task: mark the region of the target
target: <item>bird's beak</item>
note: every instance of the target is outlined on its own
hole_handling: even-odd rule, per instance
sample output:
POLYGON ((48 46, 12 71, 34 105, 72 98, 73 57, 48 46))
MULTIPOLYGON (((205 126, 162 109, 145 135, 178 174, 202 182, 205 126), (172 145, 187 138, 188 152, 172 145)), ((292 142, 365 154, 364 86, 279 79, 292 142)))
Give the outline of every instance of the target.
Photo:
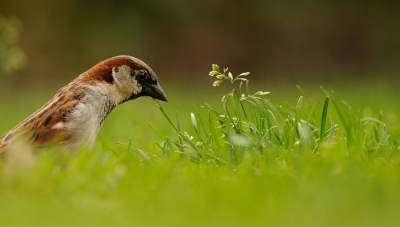
POLYGON ((154 84, 147 84, 145 87, 144 92, 143 90, 143 95, 152 97, 152 98, 167 102, 168 102, 166 95, 161 87, 158 83, 154 84))

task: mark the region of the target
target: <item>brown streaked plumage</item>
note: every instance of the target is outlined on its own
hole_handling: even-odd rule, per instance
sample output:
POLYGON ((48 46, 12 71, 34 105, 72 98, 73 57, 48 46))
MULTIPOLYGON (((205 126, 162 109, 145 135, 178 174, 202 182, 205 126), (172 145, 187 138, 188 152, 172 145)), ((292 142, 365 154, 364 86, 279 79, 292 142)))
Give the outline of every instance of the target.
POLYGON ((95 139, 100 128, 105 119, 114 107, 126 101, 134 99, 143 96, 147 96, 164 101, 168 101, 162 89, 159 85, 157 76, 148 65, 136 58, 129 56, 117 56, 101 62, 97 64, 82 74, 64 87, 58 90, 54 97, 31 115, 0 138, 0 156, 5 154, 9 149, 10 145, 18 138, 25 141, 34 148, 46 146, 52 144, 61 144, 68 149, 75 151, 84 145, 92 147, 95 139))

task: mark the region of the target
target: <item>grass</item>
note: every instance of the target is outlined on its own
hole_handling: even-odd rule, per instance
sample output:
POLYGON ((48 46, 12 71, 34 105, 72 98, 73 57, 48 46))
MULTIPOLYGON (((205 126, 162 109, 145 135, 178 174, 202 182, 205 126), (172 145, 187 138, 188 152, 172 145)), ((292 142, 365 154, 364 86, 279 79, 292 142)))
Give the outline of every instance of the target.
MULTIPOLYGON (((322 88, 310 94, 308 90, 298 87, 295 94, 294 88, 281 92, 289 95, 289 102, 284 102, 278 91, 271 90, 270 95, 263 91, 253 92, 247 73, 235 77, 225 69, 221 70, 215 64, 210 74, 218 80, 213 84, 223 86, 205 94, 191 89, 192 96, 168 92, 168 86, 163 85, 169 96, 170 104, 159 103, 143 98, 116 108, 106 121, 91 152, 83 151, 75 156, 61 155, 55 150, 41 152, 34 160, 24 157, 18 157, 11 161, 0 161, 0 226, 178 226, 269 226, 396 226, 400 224, 400 218, 397 213, 400 208, 399 130, 397 99, 388 89, 375 87, 374 93, 360 93, 363 89, 343 91, 347 101, 338 93, 322 88), (231 90, 226 95, 217 92, 226 89, 231 90)), ((0 111, 0 131, 4 132, 47 100, 44 96, 34 97, 33 102, 26 103, 26 97, 0 97, 7 107, 0 111)))

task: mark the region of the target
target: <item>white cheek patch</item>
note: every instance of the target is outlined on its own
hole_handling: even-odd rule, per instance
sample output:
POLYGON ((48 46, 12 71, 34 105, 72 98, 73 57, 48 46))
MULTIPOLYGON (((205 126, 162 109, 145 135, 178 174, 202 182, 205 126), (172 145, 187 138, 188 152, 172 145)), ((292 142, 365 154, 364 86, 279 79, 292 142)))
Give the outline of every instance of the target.
POLYGON ((141 87, 137 82, 135 78, 131 76, 131 69, 129 66, 123 65, 117 68, 117 70, 113 69, 112 71, 112 75, 114 79, 115 84, 118 88, 119 92, 124 96, 129 96, 132 94, 137 94, 141 91, 141 87))

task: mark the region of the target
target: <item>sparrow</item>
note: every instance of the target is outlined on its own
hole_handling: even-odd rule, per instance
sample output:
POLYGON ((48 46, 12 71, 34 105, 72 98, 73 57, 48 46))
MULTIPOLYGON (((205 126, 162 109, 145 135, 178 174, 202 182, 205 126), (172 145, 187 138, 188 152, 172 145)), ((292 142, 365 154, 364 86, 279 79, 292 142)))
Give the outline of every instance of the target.
POLYGON ((125 55, 121 55, 107 59, 95 65, 65 86, 58 90, 54 97, 32 114, 5 134, 0 137, 0 156, 6 154, 12 144, 15 140, 20 139, 27 143, 32 149, 57 144, 71 151, 76 151, 85 146, 92 148, 98 133, 105 119, 116 106, 125 102, 131 100, 144 96, 148 96, 163 101, 167 101, 166 95, 158 82, 158 78, 152 69, 144 62, 134 57, 125 55))

